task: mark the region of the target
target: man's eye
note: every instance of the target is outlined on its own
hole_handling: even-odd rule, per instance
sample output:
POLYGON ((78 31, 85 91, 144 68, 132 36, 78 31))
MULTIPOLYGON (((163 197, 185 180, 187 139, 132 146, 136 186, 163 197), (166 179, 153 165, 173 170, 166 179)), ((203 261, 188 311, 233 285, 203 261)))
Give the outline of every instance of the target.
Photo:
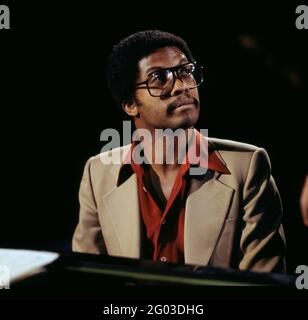
POLYGON ((165 84, 167 79, 167 76, 165 71, 160 70, 151 74, 149 80, 151 84, 165 84))
POLYGON ((180 70, 180 73, 183 75, 189 75, 193 73, 194 71, 194 66, 190 65, 188 65, 184 67, 180 70))

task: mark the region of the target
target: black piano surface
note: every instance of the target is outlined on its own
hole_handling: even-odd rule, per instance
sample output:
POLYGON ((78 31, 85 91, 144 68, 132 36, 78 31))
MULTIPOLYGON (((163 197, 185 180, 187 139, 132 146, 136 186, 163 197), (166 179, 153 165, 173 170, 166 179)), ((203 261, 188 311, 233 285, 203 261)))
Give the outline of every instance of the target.
POLYGON ((116 291, 115 297, 129 297, 133 294, 141 295, 145 292, 155 295, 158 290, 161 297, 171 290, 173 295, 183 296, 187 297, 187 293, 198 296, 201 291, 203 296, 208 296, 212 297, 226 295, 226 297, 261 297, 286 296, 291 297, 296 296, 299 291, 295 287, 295 276, 291 275, 274 273, 260 273, 230 269, 173 264, 169 263, 154 263, 148 260, 143 260, 77 253, 61 253, 59 259, 46 267, 44 271, 11 284, 11 290, 1 290, 0 297, 13 298, 75 298, 91 298, 100 297, 108 291, 108 298, 116 291))

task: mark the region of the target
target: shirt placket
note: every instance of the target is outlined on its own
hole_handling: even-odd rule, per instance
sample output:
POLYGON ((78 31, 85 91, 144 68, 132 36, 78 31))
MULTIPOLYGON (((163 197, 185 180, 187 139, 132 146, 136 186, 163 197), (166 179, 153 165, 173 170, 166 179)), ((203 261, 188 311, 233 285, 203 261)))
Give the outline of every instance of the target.
POLYGON ((184 176, 187 171, 189 167, 189 165, 184 163, 181 167, 174 184, 170 196, 168 200, 164 211, 161 218, 160 223, 157 229, 155 236, 153 259, 155 261, 157 261, 160 257, 162 248, 162 244, 159 241, 162 227, 166 224, 167 217, 176 199, 179 195, 183 196, 183 189, 185 189, 184 178, 184 176))

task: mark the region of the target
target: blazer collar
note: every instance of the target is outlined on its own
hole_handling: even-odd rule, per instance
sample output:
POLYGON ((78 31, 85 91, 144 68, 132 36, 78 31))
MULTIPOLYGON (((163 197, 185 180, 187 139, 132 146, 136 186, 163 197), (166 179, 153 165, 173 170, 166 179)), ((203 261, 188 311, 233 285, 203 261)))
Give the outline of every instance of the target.
POLYGON ((222 183, 219 179, 220 173, 209 170, 202 179, 192 179, 192 189, 196 189, 187 197, 185 212, 184 237, 184 249, 185 263, 196 265, 208 265, 209 261, 217 243, 225 220, 229 211, 234 192, 233 188, 222 183))

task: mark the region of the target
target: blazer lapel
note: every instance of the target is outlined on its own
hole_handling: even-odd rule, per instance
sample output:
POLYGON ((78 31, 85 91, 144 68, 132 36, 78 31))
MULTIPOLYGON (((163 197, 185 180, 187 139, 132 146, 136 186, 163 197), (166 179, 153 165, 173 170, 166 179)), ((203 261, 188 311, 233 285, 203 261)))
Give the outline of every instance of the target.
POLYGON ((207 265, 217 242, 222 227, 228 211, 234 190, 230 187, 220 182, 215 176, 218 176, 218 172, 208 171, 202 186, 188 197, 186 205, 184 231, 184 249, 185 263, 196 265, 207 265))
MULTIPOLYGON (((110 236, 110 245, 108 253, 111 255, 122 256, 132 258, 140 258, 141 225, 139 209, 138 191, 137 184, 137 179, 135 174, 132 174, 128 179, 119 186, 112 189, 110 193, 106 194, 103 198, 103 202, 109 216, 112 225, 106 226, 106 231, 110 236), (111 228, 112 231, 107 231, 107 228, 111 228)), ((115 179, 116 180, 120 167, 121 166, 115 165, 111 172, 115 179)))

